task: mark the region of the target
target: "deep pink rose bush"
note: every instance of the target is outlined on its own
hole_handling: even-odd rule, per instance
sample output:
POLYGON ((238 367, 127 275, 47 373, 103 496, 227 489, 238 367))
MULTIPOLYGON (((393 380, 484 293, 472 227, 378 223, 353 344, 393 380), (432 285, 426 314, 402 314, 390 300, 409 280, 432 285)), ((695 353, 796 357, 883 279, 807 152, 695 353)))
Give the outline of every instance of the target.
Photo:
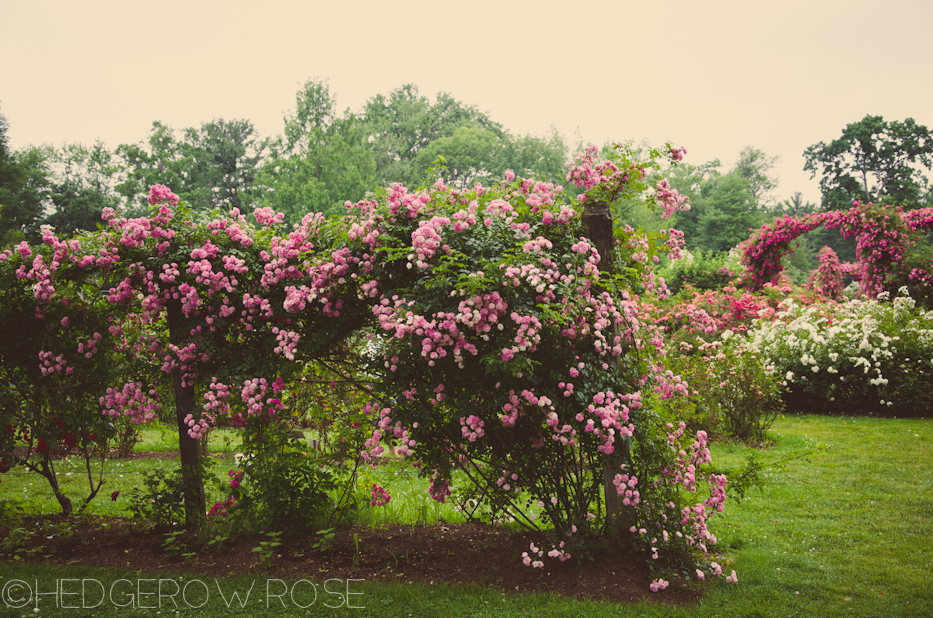
MULTIPOLYGON (((929 249, 929 236, 925 245, 917 243, 917 250, 908 251, 903 263, 899 269, 889 275, 886 289, 891 292, 905 286, 910 290, 911 297, 921 306, 927 309, 933 308, 933 258, 929 249)), ((929 234, 933 224, 933 208, 926 208, 907 212, 902 215, 903 219, 912 230, 929 234)))
POLYGON ((843 301, 843 284, 846 270, 833 249, 825 245, 819 252, 818 256, 819 264, 818 268, 811 274, 808 285, 819 290, 822 295, 831 300, 843 301))
POLYGON ((668 336, 675 338, 675 347, 683 340, 694 342, 697 336, 709 336, 727 330, 745 332, 756 319, 773 317, 784 297, 784 291, 779 295, 754 294, 729 285, 722 289, 702 291, 687 289, 665 302, 661 300, 644 303, 645 319, 664 329, 668 336))
POLYGON ((798 219, 788 216, 778 218, 771 224, 764 224, 744 243, 742 263, 746 266, 749 283, 752 289, 760 289, 764 284, 776 282, 783 269, 782 259, 793 252, 793 243, 802 235, 822 225, 828 228, 836 227, 846 220, 846 213, 835 211, 827 213, 807 213, 798 219))
POLYGON ((781 260, 793 252, 792 245, 801 235, 822 225, 829 229, 838 227, 843 237, 856 237, 857 270, 851 273, 859 283, 860 293, 870 298, 885 290, 892 292, 903 285, 923 287, 927 283, 923 276, 927 270, 933 270, 928 259, 920 267, 907 269, 915 276, 903 278, 902 271, 919 234, 928 230, 933 222, 933 208, 906 212, 899 208, 856 203, 850 210, 806 214, 799 218, 787 216, 777 219, 771 224, 763 224, 745 244, 743 262, 746 266, 752 289, 759 289, 768 282, 776 282, 783 268, 781 260))

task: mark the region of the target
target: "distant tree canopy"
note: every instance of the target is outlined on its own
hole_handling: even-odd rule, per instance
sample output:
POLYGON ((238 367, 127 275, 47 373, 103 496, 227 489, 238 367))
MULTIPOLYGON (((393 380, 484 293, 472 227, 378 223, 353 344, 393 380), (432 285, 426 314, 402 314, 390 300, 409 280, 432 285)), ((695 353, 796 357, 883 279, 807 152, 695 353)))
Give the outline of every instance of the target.
POLYGON ((877 202, 913 208, 930 205, 930 187, 921 169, 930 170, 933 165, 933 139, 928 128, 918 124, 911 118, 901 121, 884 121, 883 117, 867 115, 860 121, 846 125, 841 137, 828 143, 820 142, 809 147, 804 154, 806 161, 804 169, 814 177, 819 173, 823 211, 849 209, 854 201, 877 202))
POLYGON ((257 179, 257 193, 260 204, 284 213, 289 221, 297 222, 305 212, 322 212, 326 214, 345 212, 342 205, 347 200, 356 201, 378 186, 376 171, 376 160, 364 126, 357 116, 348 112, 342 118, 336 114, 336 102, 325 83, 308 81, 297 94, 295 111, 284 118, 284 135, 271 140, 269 156, 263 164, 257 179))
POLYGON ((43 216, 43 205, 48 199, 50 171, 46 161, 47 155, 43 149, 31 147, 16 151, 10 149, 7 136, 8 124, 6 118, 0 113, 0 245, 6 245, 24 240, 26 232, 43 216))
POLYGON ((519 174, 532 173, 542 177, 563 175, 568 147, 558 133, 552 131, 550 137, 514 136, 473 106, 466 106, 447 93, 439 93, 433 106, 425 96, 419 95, 417 87, 409 84, 393 91, 388 98, 378 94, 367 102, 362 114, 367 133, 371 138, 380 183, 399 182, 413 187, 424 180, 424 174, 438 156, 444 156, 448 170, 445 181, 455 186, 467 186, 479 180, 497 177, 509 169, 519 174))
MULTIPOLYGON (((296 92, 295 107, 284 115, 281 135, 262 138, 249 120, 219 118, 181 131, 155 120, 146 139, 109 149, 105 144, 26 147, 17 151, 9 148, 6 119, 0 114, 0 245, 38 239, 40 225, 52 225, 60 236, 97 228, 103 207, 122 208, 129 217, 143 214, 150 185, 169 185, 194 210, 236 207, 245 212, 264 206, 285 214, 288 223, 296 223, 308 211, 342 216, 347 201, 355 203, 374 190, 398 182, 410 188, 432 183, 440 175, 449 186, 462 190, 502 177, 507 170, 564 184, 569 148, 563 137, 553 128, 544 136, 512 134, 485 113, 443 92, 430 101, 412 83, 370 98, 360 110, 338 112, 336 98, 325 81, 309 80, 296 92)), ((781 213, 812 212, 818 208, 797 196, 779 203, 772 195, 778 183, 773 171, 777 157, 746 146, 732 169, 723 170, 719 160, 671 169, 670 186, 689 197, 692 208, 668 222, 646 207, 629 203, 616 222, 657 232, 672 225, 684 232, 687 246, 692 252, 723 253, 747 238, 750 231, 781 213)), ((854 200, 881 201, 911 208, 933 204, 933 190, 921 171, 931 169, 933 145, 929 130, 911 120, 886 122, 878 115, 846 126, 840 139, 807 148, 805 169, 821 176, 822 210, 848 209, 854 200)), ((854 260, 854 242, 822 228, 801 239, 804 246, 793 255, 790 274, 798 279, 815 266, 818 249, 827 244, 845 261, 854 260)))
POLYGON ((720 253, 728 251, 749 236, 749 228, 754 228, 773 218, 776 202, 770 193, 778 184, 772 170, 777 157, 769 157, 758 149, 747 147, 740 152, 735 168, 724 173, 720 171, 721 164, 718 159, 699 165, 682 165, 672 171, 670 178, 671 186, 690 198, 691 210, 676 213, 674 226, 684 232, 686 244, 689 250, 720 253))
POLYGON ((41 225, 50 225, 64 238, 79 230, 96 230, 103 207, 123 208, 130 217, 145 213, 149 188, 157 183, 171 186, 186 204, 198 211, 234 207, 246 212, 265 205, 285 214, 288 222, 297 222, 307 212, 343 215, 345 201, 356 202, 375 189, 397 182, 413 188, 436 179, 427 177, 432 167, 450 186, 464 188, 502 176, 506 170, 561 182, 569 148, 553 128, 547 136, 513 135, 485 114, 446 93, 439 93, 433 103, 409 83, 385 95, 374 95, 358 113, 337 113, 336 100, 325 82, 310 80, 297 91, 295 108, 285 115, 282 135, 263 139, 249 120, 219 118, 180 131, 160 121, 153 122, 148 137, 135 143, 121 144, 111 151, 105 144, 28 147, 16 152, 8 147, 7 120, 0 114, 0 243, 4 246, 27 239, 37 241, 41 225))
MULTIPOLYGON (((345 201, 355 202, 377 188, 395 182, 414 187, 428 180, 426 174, 436 161, 443 161, 445 181, 454 186, 470 186, 478 180, 501 176, 506 169, 553 178, 563 174, 568 146, 554 130, 549 137, 513 136, 485 114, 445 93, 438 94, 433 104, 412 85, 405 85, 387 95, 374 95, 359 113, 337 113, 336 100, 325 82, 310 80, 297 91, 295 108, 285 115, 283 135, 261 139, 250 121, 217 119, 179 132, 162 122, 154 121, 148 138, 135 144, 120 144, 112 155, 119 165, 113 176, 120 178, 103 201, 122 200, 131 212, 143 210, 149 187, 157 183, 176 187, 180 198, 197 210, 231 206, 245 210, 267 205, 296 223, 305 212, 343 213, 345 201)), ((56 213, 74 209, 82 211, 103 197, 84 187, 71 188, 63 186, 60 199, 51 206, 56 213)), ((70 224, 84 219, 80 212, 53 219, 70 224)), ((106 159, 99 147, 96 156, 106 159)))
POLYGON ((373 96, 357 115, 348 111, 338 116, 335 98, 326 83, 308 80, 297 94, 295 111, 285 116, 285 134, 271 141, 269 156, 264 163, 256 183, 259 204, 286 214, 288 220, 296 222, 308 211, 336 214, 344 212, 345 201, 357 202, 368 192, 394 182, 413 188, 428 181, 426 174, 436 161, 443 161, 445 182, 453 186, 468 187, 477 181, 501 176, 507 169, 551 178, 563 174, 568 147, 555 131, 549 138, 511 135, 485 114, 445 93, 438 94, 433 104, 411 84, 400 87, 389 94, 373 96))
POLYGON ((211 209, 225 205, 242 208, 254 205, 253 186, 266 144, 265 140, 260 140, 251 121, 217 119, 202 124, 200 128, 186 128, 179 139, 172 128, 158 121, 154 122, 147 143, 124 144, 117 147, 116 154, 121 161, 127 178, 116 189, 127 201, 129 207, 144 210, 150 185, 174 183, 182 199, 196 209, 211 209))
POLYGON ((64 235, 69 235, 77 230, 94 231, 101 222, 101 213, 104 207, 118 208, 121 203, 120 196, 115 190, 115 185, 122 168, 116 156, 100 141, 90 148, 77 144, 67 144, 60 149, 52 150, 49 155, 50 164, 58 170, 51 182, 49 198, 53 211, 45 217, 43 223, 52 226, 64 235))

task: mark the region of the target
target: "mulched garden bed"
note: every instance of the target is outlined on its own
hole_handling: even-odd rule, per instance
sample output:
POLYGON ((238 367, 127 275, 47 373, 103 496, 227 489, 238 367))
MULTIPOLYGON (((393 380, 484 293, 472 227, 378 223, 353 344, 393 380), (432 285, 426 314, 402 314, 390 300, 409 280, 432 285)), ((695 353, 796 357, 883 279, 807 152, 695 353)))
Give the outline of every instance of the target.
POLYGON ((574 557, 564 563, 545 557, 545 568, 533 568, 522 565, 521 556, 533 541, 539 547, 548 547, 539 535, 511 531, 481 523, 369 528, 338 528, 327 552, 311 548, 321 535, 281 536, 270 565, 260 567, 260 555, 252 550, 270 538, 262 534, 240 535, 229 539, 219 551, 202 550, 196 557, 167 556, 163 547, 165 533, 145 532, 126 519, 83 517, 68 521, 60 516, 25 517, 18 527, 34 531, 18 554, 28 559, 46 561, 51 564, 102 567, 144 573, 193 573, 214 577, 261 574, 265 577, 324 580, 330 578, 378 581, 473 584, 510 593, 540 591, 567 597, 629 602, 647 598, 680 605, 698 602, 702 590, 682 585, 683 580, 670 576, 671 586, 661 593, 651 593, 648 586, 652 578, 641 556, 625 557, 602 554, 581 563, 574 557), (64 524, 75 532, 68 540, 46 539, 64 524))

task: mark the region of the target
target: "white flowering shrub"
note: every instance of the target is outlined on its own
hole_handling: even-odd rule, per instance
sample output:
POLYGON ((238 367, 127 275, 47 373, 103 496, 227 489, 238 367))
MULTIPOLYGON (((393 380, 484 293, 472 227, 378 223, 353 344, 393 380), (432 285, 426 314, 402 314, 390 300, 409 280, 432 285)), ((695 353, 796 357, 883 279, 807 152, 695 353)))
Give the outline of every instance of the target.
POLYGON ((890 300, 886 292, 869 301, 852 300, 842 304, 826 303, 803 307, 788 299, 783 305, 784 311, 777 313, 772 321, 759 320, 749 332, 752 344, 784 378, 785 402, 790 410, 841 414, 862 413, 907 416, 927 416, 933 409, 933 311, 919 310, 905 288, 901 288, 898 297, 890 300))

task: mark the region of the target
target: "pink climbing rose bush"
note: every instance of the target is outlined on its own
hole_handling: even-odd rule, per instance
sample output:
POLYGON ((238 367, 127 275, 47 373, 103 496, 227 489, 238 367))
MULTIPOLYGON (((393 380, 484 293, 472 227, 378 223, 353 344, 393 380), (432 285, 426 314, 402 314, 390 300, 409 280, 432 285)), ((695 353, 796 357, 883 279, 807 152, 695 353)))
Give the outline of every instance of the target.
MULTIPOLYGON (((581 207, 602 198, 642 194, 659 201, 679 200, 668 193, 653 193, 643 178, 658 161, 635 162, 634 154, 619 146, 616 157, 601 161, 593 147, 578 156, 567 177, 586 192, 574 200, 559 186, 517 176, 468 190, 450 188, 441 180, 414 193, 398 185, 348 207, 349 242, 330 254, 347 262, 342 281, 364 299, 371 299, 375 330, 371 373, 378 376, 372 408, 378 422, 364 454, 378 458, 388 443, 415 459, 431 479, 431 495, 440 502, 450 499, 454 470, 459 470, 489 497, 493 512, 533 529, 552 523, 560 537, 546 553, 569 557, 577 540, 606 525, 605 513, 591 513, 603 490, 603 457, 621 455, 610 489, 618 494, 626 520, 673 538, 699 539, 676 549, 701 552, 712 543, 693 529, 705 530, 708 506, 698 513, 685 501, 698 492, 719 496, 725 479, 699 479, 697 462, 684 464, 697 481, 690 484, 662 470, 674 470, 684 434, 669 441, 660 418, 667 398, 688 396, 687 382, 665 369, 663 332, 644 317, 638 295, 651 283, 650 255, 678 248, 678 233, 670 244, 657 246, 630 228, 619 230, 612 264, 598 252, 580 224, 581 207), (655 507, 659 493, 676 508, 677 518, 655 507)), ((634 537, 650 548, 651 538, 634 537)))
POLYGON ((836 254, 831 247, 825 246, 818 253, 819 266, 811 275, 809 284, 817 288, 827 298, 838 301, 842 300, 844 270, 836 254))
POLYGON ((844 238, 855 237, 857 241, 856 251, 858 270, 854 275, 859 282, 859 290, 871 298, 889 287, 888 282, 891 277, 897 277, 904 264, 909 249, 916 241, 919 233, 933 226, 933 209, 923 209, 906 213, 900 208, 855 202, 851 210, 804 214, 800 219, 787 216, 777 219, 771 224, 764 224, 745 242, 743 259, 753 289, 759 289, 766 283, 775 282, 783 269, 781 262, 783 258, 793 252, 792 243, 803 234, 823 225, 828 229, 839 227, 844 238))
MULTIPOLYGON (((86 273, 107 273, 107 303, 128 309, 148 335, 122 344, 146 365, 174 378, 182 441, 199 439, 224 414, 243 424, 257 458, 244 465, 248 484, 233 489, 238 510, 254 508, 257 520, 274 521, 280 508, 291 517, 319 505, 328 481, 317 466, 301 464, 287 432, 291 398, 282 386, 304 363, 324 356, 354 332, 370 333, 362 359, 372 385, 367 409, 375 426, 364 453, 372 459, 390 444, 432 478, 431 495, 440 502, 449 498, 455 468, 485 493, 492 508, 533 529, 552 523, 560 538, 547 553, 564 558, 585 535, 624 523, 649 532, 634 536, 653 557, 669 547, 654 539, 684 539, 682 549, 703 554, 714 541, 705 522, 722 505, 724 478, 704 477, 700 468, 708 463, 703 436, 667 431, 665 401, 689 395, 689 383, 666 368, 664 331, 645 317, 639 294, 655 284, 650 268, 658 251, 679 251, 680 235, 668 230, 667 243, 658 245, 629 227, 615 230, 614 256, 602 255, 585 233, 579 216, 587 205, 643 197, 669 214, 689 204, 662 182, 648 184, 648 171, 683 156, 681 149, 650 150, 644 157, 621 144, 602 160, 591 146, 575 160, 566 178, 585 192, 574 198, 560 185, 510 174, 493 185, 460 190, 438 181, 413 190, 396 184, 348 207, 347 217, 330 221, 312 213, 287 230, 280 215, 262 208, 253 213, 258 227, 236 209, 204 216, 188 211, 166 187, 152 187, 149 216, 131 219, 105 211, 106 230, 61 249, 60 260, 34 258, 16 272, 33 286, 38 308, 56 298, 55 261, 86 273), (297 496, 287 484, 259 480, 286 478, 285 466, 324 479, 297 496), (616 493, 621 506, 612 523, 599 505, 605 490, 616 493), (603 486, 607 467, 617 482, 603 486)), ((72 361, 48 352, 42 366, 64 374, 72 361)), ((114 384, 131 405, 146 406, 145 393, 114 384)), ((29 259, 29 247, 19 247, 19 262, 29 259)), ((114 392, 106 410, 122 404, 114 392)))

